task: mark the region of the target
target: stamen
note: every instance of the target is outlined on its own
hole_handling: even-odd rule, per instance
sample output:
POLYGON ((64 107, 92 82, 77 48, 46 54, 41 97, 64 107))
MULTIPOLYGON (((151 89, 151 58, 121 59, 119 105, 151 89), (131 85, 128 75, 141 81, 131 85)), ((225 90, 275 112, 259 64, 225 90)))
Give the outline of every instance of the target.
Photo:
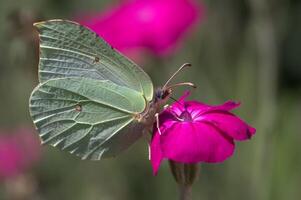
POLYGON ((193 121, 191 114, 186 110, 181 114, 180 118, 184 121, 188 121, 189 122, 193 121))
POLYGON ((173 116, 173 117, 179 121, 185 121, 181 118, 179 118, 177 114, 172 110, 170 110, 170 112, 173 116))

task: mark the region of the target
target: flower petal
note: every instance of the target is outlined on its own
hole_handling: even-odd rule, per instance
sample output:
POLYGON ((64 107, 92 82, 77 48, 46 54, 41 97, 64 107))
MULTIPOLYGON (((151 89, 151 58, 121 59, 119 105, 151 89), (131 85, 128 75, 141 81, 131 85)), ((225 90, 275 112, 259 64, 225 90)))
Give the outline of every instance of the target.
POLYGON ((240 103, 239 103, 232 101, 228 101, 221 105, 212 106, 200 102, 194 101, 187 101, 185 104, 186 107, 188 112, 190 112, 193 118, 194 118, 200 115, 204 114, 208 112, 219 111, 230 111, 240 106, 240 103))
POLYGON ((89 19, 84 20, 80 20, 82 24, 87 26, 96 32, 108 41, 112 45, 119 50, 123 52, 128 52, 129 49, 135 49, 138 53, 144 48, 149 50, 155 54, 161 56, 167 55, 173 52, 189 31, 198 21, 204 17, 204 6, 193 0, 137 0, 135 1, 124 1, 118 6, 109 8, 101 14, 95 16, 89 19))
POLYGON ((160 166, 161 160, 162 162, 163 157, 160 144, 160 136, 158 132, 156 132, 153 137, 151 142, 150 149, 150 158, 153 170, 153 174, 156 175, 160 166))
POLYGON ((215 128, 207 124, 198 122, 196 123, 183 122, 174 124, 171 128, 167 129, 160 137, 161 143, 161 149, 164 157, 178 162, 188 163, 207 162, 214 163, 223 161, 233 154, 234 150, 234 143, 232 139, 223 135, 215 128))
POLYGON ((210 123, 231 137, 236 140, 244 140, 249 139, 255 134, 256 130, 256 129, 250 126, 236 116, 230 113, 226 112, 211 112, 202 116, 202 121, 206 121, 210 123))

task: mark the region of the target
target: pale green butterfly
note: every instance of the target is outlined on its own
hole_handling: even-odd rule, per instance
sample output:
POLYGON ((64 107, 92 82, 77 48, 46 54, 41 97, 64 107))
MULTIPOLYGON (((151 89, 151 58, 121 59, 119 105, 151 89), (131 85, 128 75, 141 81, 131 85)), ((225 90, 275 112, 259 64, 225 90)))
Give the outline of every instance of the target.
MULTIPOLYGON (((172 93, 171 88, 177 85, 194 85, 190 83, 183 83, 167 86, 171 77, 163 87, 154 92, 152 81, 146 73, 136 64, 115 50, 95 33, 84 27, 74 22, 62 20, 43 21, 34 25, 38 29, 40 40, 39 84, 32 92, 29 105, 31 116, 40 136, 42 143, 47 143, 60 149, 65 150, 84 159, 98 160, 104 157, 114 156, 127 148, 143 135, 143 132, 151 131, 160 110, 172 93)), ((185 63, 172 77, 183 68, 190 65, 185 63)))

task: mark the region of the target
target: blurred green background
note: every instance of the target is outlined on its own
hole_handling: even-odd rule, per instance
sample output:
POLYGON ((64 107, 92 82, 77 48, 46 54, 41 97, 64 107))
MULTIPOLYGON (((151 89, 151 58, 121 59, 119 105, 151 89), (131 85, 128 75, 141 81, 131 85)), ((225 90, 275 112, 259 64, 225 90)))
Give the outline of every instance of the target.
MULTIPOLYGON (((229 99, 234 99, 243 103, 236 113, 256 128, 257 132, 250 142, 237 143, 235 155, 220 165, 202 164, 200 177, 193 187, 193 199, 207 200, 255 200, 285 200, 301 200, 301 97, 300 93, 301 75, 301 2, 296 0, 234 0, 222 1, 208 0, 202 2, 207 6, 206 17, 202 23, 185 41, 184 45, 173 55, 163 58, 147 55, 142 66, 152 78, 156 86, 162 85, 174 70, 184 62, 191 62, 194 66, 176 78, 194 82, 198 87, 192 94, 192 98, 211 104, 219 104, 229 99)), ((47 146, 43 147, 43 155, 41 161, 32 169, 27 172, 34 189, 31 199, 51 200, 55 199, 74 200, 94 200, 177 199, 177 186, 170 173, 167 162, 164 162, 157 176, 153 176, 148 158, 147 141, 141 140, 126 152, 114 159, 104 160, 100 162, 84 161, 66 153, 47 146)), ((32 23, 44 19, 62 18, 70 19, 78 13, 102 10, 108 5, 119 1, 97 0, 0 0, 0 128, 11 129, 22 124, 33 126, 28 111, 28 97, 37 83, 38 51, 35 45, 35 38, 32 31, 32 23)), ((0 182, 0 200, 13 199, 8 193, 6 183, 0 182)), ((175 96, 180 96, 183 90, 178 90, 175 96)))

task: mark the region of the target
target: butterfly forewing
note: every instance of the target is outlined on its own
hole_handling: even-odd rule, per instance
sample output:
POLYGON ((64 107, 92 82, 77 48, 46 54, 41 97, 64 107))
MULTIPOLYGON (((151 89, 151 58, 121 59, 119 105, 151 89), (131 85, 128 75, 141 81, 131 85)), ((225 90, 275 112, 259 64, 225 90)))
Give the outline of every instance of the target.
POLYGON ((42 22, 35 24, 39 32, 40 40, 40 53, 39 74, 40 82, 42 83, 50 79, 69 77, 83 77, 100 80, 109 80, 118 85, 127 87, 142 93, 145 97, 147 101, 151 101, 153 94, 153 85, 148 75, 133 62, 118 52, 114 49, 96 34, 88 29, 74 22, 59 20, 52 20, 48 21, 42 22))
POLYGON ((30 99, 30 113, 37 128, 43 143, 48 143, 51 145, 70 152, 79 156, 84 159, 90 159, 97 160, 103 157, 113 156, 125 149, 137 140, 141 136, 144 126, 135 120, 135 115, 141 112, 145 109, 146 103, 144 98, 141 93, 126 87, 115 84, 110 81, 98 80, 88 78, 68 77, 48 80, 40 84, 33 92, 30 99))

